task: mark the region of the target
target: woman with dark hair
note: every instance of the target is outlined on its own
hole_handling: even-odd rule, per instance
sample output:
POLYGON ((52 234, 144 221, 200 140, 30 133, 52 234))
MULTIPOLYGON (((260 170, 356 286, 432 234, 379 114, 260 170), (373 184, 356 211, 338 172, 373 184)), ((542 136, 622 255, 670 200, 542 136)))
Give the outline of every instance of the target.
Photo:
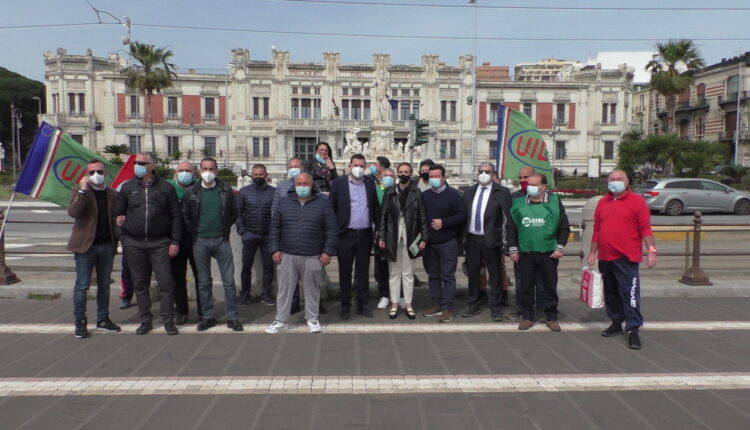
POLYGON ((305 167, 307 172, 311 174, 314 182, 318 185, 319 191, 328 194, 330 191, 330 185, 332 181, 338 177, 335 165, 332 159, 332 151, 330 145, 324 141, 320 141, 316 146, 315 154, 313 159, 307 161, 305 167))

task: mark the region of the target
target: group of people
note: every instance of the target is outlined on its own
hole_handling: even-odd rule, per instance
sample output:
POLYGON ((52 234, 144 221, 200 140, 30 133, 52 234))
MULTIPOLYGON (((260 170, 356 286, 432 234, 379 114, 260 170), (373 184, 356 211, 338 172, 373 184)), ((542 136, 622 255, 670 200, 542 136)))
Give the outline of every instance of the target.
MULTIPOLYGON (((480 314, 486 301, 494 321, 520 318, 518 328, 525 331, 541 320, 551 330, 559 333, 557 283, 559 259, 563 256, 571 229, 560 196, 547 190, 547 177, 526 166, 519 172, 520 189, 513 193, 500 183, 495 165, 487 161, 478 165, 475 184, 462 191, 447 184, 445 167, 430 160, 421 161, 416 178, 411 163, 401 162, 393 168, 387 157, 378 157, 370 165, 361 153, 351 156, 346 175, 338 176, 329 145, 320 141, 313 160, 289 159, 286 179, 274 187, 268 183, 266 167, 257 163, 251 170, 252 183, 235 192, 216 177, 217 162, 209 157, 201 160, 197 179, 191 162, 180 162, 173 181, 164 181, 155 174, 155 159, 149 152, 136 155, 134 178, 124 183, 118 193, 104 183, 104 165, 95 159, 88 164, 88 173, 71 192, 70 215, 76 220, 68 249, 75 253, 77 278, 74 290, 75 336, 87 338, 86 295, 94 266, 97 271, 97 330, 121 331, 108 317, 110 275, 117 242, 121 242, 137 298, 140 323, 135 334, 144 335, 153 329, 149 285, 154 272, 161 296, 160 311, 166 334, 174 335, 187 318, 186 268, 189 261, 197 276, 199 332, 217 325, 212 291, 211 258, 216 259, 224 289, 227 327, 242 332, 237 308, 251 303, 251 269, 258 251, 262 261, 262 283, 259 294, 261 303, 276 306, 276 314, 266 333, 286 331, 290 314, 300 311, 300 289, 304 294, 304 313, 310 333, 321 332, 319 314, 326 311, 320 302, 320 284, 333 257, 338 259, 341 319, 351 319, 353 304, 358 315, 370 318, 370 260, 374 252, 374 274, 380 296, 377 307, 386 310, 390 319, 396 319, 401 312, 409 319, 417 318, 414 308, 415 260, 422 256, 432 305, 421 314, 447 324, 456 316, 454 302, 458 256, 465 253, 469 296, 468 307, 459 314, 467 318, 480 314), (233 225, 242 241, 241 287, 237 294, 230 237, 233 225), (509 279, 504 262, 507 254, 515 265, 516 305, 507 312, 509 279), (276 298, 271 289, 275 271, 278 287, 276 298)), ((641 197, 628 191, 626 175, 617 169, 609 175, 610 192, 597 206, 590 265, 598 258, 603 277, 608 316, 614 321, 602 334, 610 337, 628 331, 630 348, 641 348, 637 330, 642 325, 638 275, 642 241, 646 242, 649 268, 656 263, 656 252, 647 209, 641 197)))

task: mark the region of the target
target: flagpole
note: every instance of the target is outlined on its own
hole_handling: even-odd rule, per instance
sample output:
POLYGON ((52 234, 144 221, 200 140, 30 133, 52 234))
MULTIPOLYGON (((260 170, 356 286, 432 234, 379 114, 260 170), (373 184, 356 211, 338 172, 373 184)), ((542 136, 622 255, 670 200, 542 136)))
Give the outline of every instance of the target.
POLYGON ((472 172, 475 167, 477 143, 476 144, 477 132, 476 124, 478 104, 477 99, 477 86, 476 79, 477 57, 477 0, 469 0, 469 2, 474 4, 474 48, 472 66, 472 131, 471 154, 471 165, 469 171, 472 172))
MULTIPOLYGON (((2 226, 0 226, 0 240, 3 238, 5 226, 8 218, 9 212, 11 208, 13 201, 14 201, 15 191, 11 194, 11 195, 6 209, 3 218, 2 226)), ((14 185, 14 190, 15 188, 15 183, 14 185)))

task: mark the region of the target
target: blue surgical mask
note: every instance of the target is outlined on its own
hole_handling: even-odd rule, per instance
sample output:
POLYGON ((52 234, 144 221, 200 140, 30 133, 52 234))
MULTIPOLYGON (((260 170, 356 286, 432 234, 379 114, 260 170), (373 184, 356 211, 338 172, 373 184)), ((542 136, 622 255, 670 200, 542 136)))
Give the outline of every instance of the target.
POLYGON ((325 164, 325 160, 318 154, 315 154, 315 158, 319 163, 324 164, 325 164))
POLYGON ((189 172, 178 172, 177 179, 178 182, 182 185, 190 185, 193 181, 193 174, 189 172))
POLYGON ((539 187, 537 186, 528 185, 526 190, 528 195, 532 197, 535 197, 539 195, 540 191, 539 192, 539 187))
POLYGON ((388 188, 393 186, 395 182, 394 178, 389 176, 384 176, 382 181, 385 188, 388 188))
POLYGON ((298 196, 302 198, 306 198, 310 196, 311 191, 311 187, 303 186, 295 186, 295 191, 298 196))
POLYGON ((625 183, 622 181, 613 181, 608 183, 608 188, 611 192, 616 194, 625 191, 625 183))
POLYGON ((292 179, 300 173, 301 173, 299 168, 292 168, 288 169, 288 176, 291 180, 292 179))
POLYGON ((369 169, 369 174, 375 176, 377 173, 377 168, 374 166, 370 166, 369 169))
POLYGON ((147 175, 147 170, 146 166, 136 165, 134 167, 134 173, 137 178, 142 178, 147 175))
POLYGON ((429 183, 432 188, 437 189, 441 187, 442 186, 442 182, 440 178, 429 178, 429 183))

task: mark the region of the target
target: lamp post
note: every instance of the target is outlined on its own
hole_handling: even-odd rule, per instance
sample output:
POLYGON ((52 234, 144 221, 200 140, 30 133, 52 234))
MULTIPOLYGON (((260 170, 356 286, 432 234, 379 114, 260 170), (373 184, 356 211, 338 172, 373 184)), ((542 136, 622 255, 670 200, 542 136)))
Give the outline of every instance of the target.
POLYGON ((191 158, 196 156, 195 155, 195 132, 196 134, 195 122, 194 118, 195 114, 194 112, 190 112, 190 125, 192 133, 192 147, 191 158))
POLYGON ((552 156, 552 162, 551 162, 553 170, 553 177, 554 175, 555 161, 558 159, 556 151, 556 136, 560 129, 561 123, 555 117, 552 128, 549 134, 552 139, 552 152, 551 150, 552 156))

